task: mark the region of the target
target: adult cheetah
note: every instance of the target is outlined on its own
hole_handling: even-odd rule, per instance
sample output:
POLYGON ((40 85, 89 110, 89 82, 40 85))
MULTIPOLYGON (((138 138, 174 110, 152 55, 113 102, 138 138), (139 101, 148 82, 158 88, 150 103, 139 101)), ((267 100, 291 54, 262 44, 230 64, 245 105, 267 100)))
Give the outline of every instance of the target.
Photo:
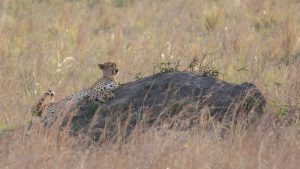
POLYGON ((115 97, 113 93, 114 90, 118 87, 118 83, 115 78, 118 74, 119 71, 116 65, 116 63, 111 62, 107 62, 103 64, 98 64, 98 67, 102 70, 103 74, 103 76, 94 83, 91 87, 84 89, 77 93, 67 96, 59 102, 63 103, 61 104, 66 104, 64 103, 72 100, 77 102, 85 99, 88 98, 91 100, 97 100, 95 101, 105 102, 107 99, 115 97))

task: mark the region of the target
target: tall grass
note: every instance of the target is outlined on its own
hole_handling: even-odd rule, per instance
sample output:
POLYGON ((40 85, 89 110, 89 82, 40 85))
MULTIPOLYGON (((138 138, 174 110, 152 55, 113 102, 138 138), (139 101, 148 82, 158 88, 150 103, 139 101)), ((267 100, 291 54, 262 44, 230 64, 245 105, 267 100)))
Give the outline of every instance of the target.
POLYGON ((0 148, 0 168, 148 168, 297 168, 299 164, 300 75, 300 52, 299 47, 300 3, 296 0, 226 0, 210 1, 176 0, 172 1, 144 0, 82 0, 54 1, 36 0, 2 0, 0 4, 0 148), (180 70, 185 69, 195 56, 200 57, 213 51, 219 51, 206 58, 204 62, 220 69, 224 80, 238 83, 244 81, 254 82, 263 92, 268 102, 265 117, 251 130, 236 133, 225 139, 201 129, 195 133, 187 133, 175 131, 158 131, 152 129, 145 133, 134 135, 132 141, 121 146, 109 142, 102 146, 89 149, 84 149, 71 146, 77 141, 68 137, 64 143, 58 143, 52 132, 47 136, 40 133, 26 134, 24 127, 30 118, 29 108, 48 87, 54 88, 59 97, 79 90, 92 84, 101 74, 96 65, 108 61, 116 61, 121 71, 118 80, 123 83, 134 80, 137 75, 147 76, 153 73, 155 66, 167 61, 180 62, 180 70))

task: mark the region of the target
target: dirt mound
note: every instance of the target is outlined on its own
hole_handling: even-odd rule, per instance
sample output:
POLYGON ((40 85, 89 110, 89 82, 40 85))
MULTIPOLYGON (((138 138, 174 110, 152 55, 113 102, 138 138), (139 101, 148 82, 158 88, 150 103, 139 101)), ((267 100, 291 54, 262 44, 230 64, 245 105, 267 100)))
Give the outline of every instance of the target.
POLYGON ((207 77, 193 73, 183 72, 167 72, 153 75, 149 77, 122 85, 115 91, 115 98, 108 101, 102 104, 90 101, 81 103, 79 107, 75 110, 75 115, 72 119, 72 131, 76 133, 82 133, 87 134, 94 139, 105 138, 114 136, 118 133, 124 136, 129 134, 139 123, 148 126, 158 126, 162 124, 170 124, 170 126, 179 126, 183 128, 190 127, 197 123, 200 118, 213 118, 223 123, 234 124, 241 118, 245 119, 248 124, 263 113, 263 108, 265 104, 265 100, 260 91, 252 83, 233 84, 221 81, 213 77, 207 77))

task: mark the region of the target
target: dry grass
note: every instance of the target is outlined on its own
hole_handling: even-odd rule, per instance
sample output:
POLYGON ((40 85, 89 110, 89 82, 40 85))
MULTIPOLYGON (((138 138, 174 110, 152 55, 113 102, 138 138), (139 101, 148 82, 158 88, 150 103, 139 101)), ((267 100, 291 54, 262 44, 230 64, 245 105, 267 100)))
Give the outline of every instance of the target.
POLYGON ((217 168, 290 168, 288 169, 298 168, 299 160, 300 156, 299 129, 292 127, 281 127, 273 123, 273 120, 268 120, 269 116, 265 116, 257 126, 247 130, 232 130, 227 132, 226 137, 221 137, 220 132, 225 127, 220 124, 215 123, 210 130, 206 130, 200 127, 190 131, 184 131, 172 130, 165 128, 158 130, 153 128, 143 132, 138 129, 134 132, 129 142, 123 143, 104 142, 101 146, 97 145, 92 145, 88 148, 84 141, 77 138, 69 137, 67 132, 58 133, 56 129, 44 133, 42 127, 35 128, 28 134, 25 129, 17 129, 12 133, 5 134, 0 141, 1 159, 3 159, 0 165, 1 168, 102 168, 106 169, 141 168, 217 168))
MULTIPOLYGON (((144 0, 98 0, 75 1, 2 0, 0 4, 0 153, 0 168, 175 168, 299 168, 300 150, 299 118, 300 110, 300 48, 299 43, 300 29, 300 4, 298 0, 226 0, 210 1, 176 0, 172 1, 144 0), (256 126, 246 131, 234 131, 226 138, 221 138, 216 132, 201 130, 189 133, 176 131, 150 129, 147 133, 136 133, 130 142, 121 145, 109 142, 101 146, 85 149, 81 146, 73 147, 79 141, 66 137, 63 142, 58 143, 54 130, 45 135, 37 131, 27 135, 24 128, 30 118, 29 108, 47 87, 53 87, 59 95, 77 91, 95 81, 101 75, 96 65, 109 60, 117 62, 121 71, 118 80, 123 83, 134 80, 135 75, 149 75, 153 73, 153 67, 163 62, 180 62, 179 70, 186 68, 195 56, 199 56, 217 50, 219 51, 206 58, 204 62, 220 69, 224 75, 222 79, 233 82, 249 81, 255 83, 264 93, 268 102, 265 116, 256 126)), ((216 130, 223 127, 217 125, 216 130)))

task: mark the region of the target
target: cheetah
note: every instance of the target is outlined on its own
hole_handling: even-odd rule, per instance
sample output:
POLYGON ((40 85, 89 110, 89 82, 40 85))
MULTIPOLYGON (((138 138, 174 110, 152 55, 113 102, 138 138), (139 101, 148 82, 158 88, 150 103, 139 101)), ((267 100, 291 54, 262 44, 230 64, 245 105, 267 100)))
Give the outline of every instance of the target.
POLYGON ((80 101, 85 100, 83 99, 89 98, 89 100, 94 100, 102 102, 105 102, 107 99, 115 97, 113 93, 114 90, 118 87, 118 83, 115 79, 115 76, 117 76, 119 71, 115 63, 111 62, 107 62, 103 64, 98 64, 98 66, 103 72, 103 76, 94 83, 91 87, 84 89, 79 92, 65 97, 65 98, 60 101, 64 103, 71 100, 80 101))
POLYGON ((50 105, 52 105, 54 101, 55 92, 53 90, 49 89, 48 90, 48 91, 43 94, 40 98, 35 105, 32 106, 31 111, 33 116, 36 116, 41 117, 43 111, 52 111, 54 107, 50 105), (47 104, 44 104, 45 100, 50 96, 51 98, 51 102, 47 104))
POLYGON ((118 74, 119 73, 119 69, 117 68, 116 63, 111 62, 107 62, 103 64, 98 64, 98 67, 102 70, 103 74, 103 76, 94 83, 91 87, 84 89, 77 93, 69 95, 60 100, 61 101, 51 103, 49 104, 46 112, 47 114, 44 120, 46 124, 47 123, 54 118, 56 111, 66 107, 69 103, 77 103, 86 99, 91 100, 97 101, 104 102, 111 98, 113 98, 116 96, 112 93, 114 92, 118 86, 118 83, 115 78, 118 74))

